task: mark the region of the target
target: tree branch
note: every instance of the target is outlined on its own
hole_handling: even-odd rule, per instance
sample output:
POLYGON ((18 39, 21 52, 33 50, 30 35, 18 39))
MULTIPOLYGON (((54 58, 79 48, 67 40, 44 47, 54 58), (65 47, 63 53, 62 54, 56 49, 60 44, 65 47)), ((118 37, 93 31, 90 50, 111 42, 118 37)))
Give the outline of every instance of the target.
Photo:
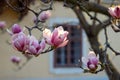
MULTIPOLYGON (((81 5, 87 9, 88 11, 100 13, 110 17, 110 14, 108 12, 108 8, 99 4, 93 2, 85 1, 80 3, 80 5, 78 4, 78 0, 66 0, 66 2, 77 6, 81 6, 81 5)), ((56 1, 60 1, 64 2, 64 0, 54 0, 56 1)))
POLYGON ((110 19, 108 19, 102 22, 102 24, 99 24, 95 26, 95 30, 96 34, 97 34, 104 28, 110 25, 111 24, 110 19))
POLYGON ((87 23, 87 22, 82 12, 79 7, 74 7, 73 10, 77 15, 78 18, 81 26, 84 30, 85 28, 85 31, 89 32, 88 28, 91 26, 87 23))

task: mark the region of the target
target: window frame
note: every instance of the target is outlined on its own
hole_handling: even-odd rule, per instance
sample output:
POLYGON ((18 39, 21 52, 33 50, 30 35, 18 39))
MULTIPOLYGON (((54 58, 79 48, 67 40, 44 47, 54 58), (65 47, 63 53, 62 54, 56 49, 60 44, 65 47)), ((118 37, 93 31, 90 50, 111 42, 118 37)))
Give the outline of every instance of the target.
MULTIPOLYGON (((62 68, 55 68, 53 64, 54 64, 54 52, 52 51, 50 52, 49 53, 49 69, 50 73, 57 74, 73 74, 82 73, 83 71, 83 70, 77 67, 73 68, 66 68, 68 67, 62 68)), ((49 26, 51 27, 48 27, 52 30, 53 29, 52 26, 56 23, 61 23, 59 24, 66 22, 74 22, 78 23, 79 22, 77 18, 67 18, 63 17, 65 18, 61 17, 63 18, 55 17, 57 18, 51 18, 49 22, 49 26)), ((87 38, 85 33, 83 29, 82 31, 82 37, 85 37, 83 38, 82 39, 82 43, 83 47, 82 50, 83 55, 81 56, 86 56, 88 51, 89 51, 89 48, 87 47, 89 47, 87 42, 87 38)))

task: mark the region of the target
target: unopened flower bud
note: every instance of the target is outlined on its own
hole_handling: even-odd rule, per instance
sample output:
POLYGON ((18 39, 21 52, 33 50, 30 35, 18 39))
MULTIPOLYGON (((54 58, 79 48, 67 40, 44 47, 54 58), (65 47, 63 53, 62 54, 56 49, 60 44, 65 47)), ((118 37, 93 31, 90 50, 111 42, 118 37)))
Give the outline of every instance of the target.
POLYGON ((44 21, 43 22, 47 20, 51 15, 51 12, 49 11, 43 11, 39 16, 40 21, 44 21))
POLYGON ((11 59, 12 62, 16 64, 19 64, 21 60, 21 58, 17 56, 12 56, 11 59))
POLYGON ((3 29, 6 25, 7 24, 3 21, 0 21, 0 28, 3 29))
POLYGON ((21 27, 17 24, 14 24, 12 27, 12 33, 14 34, 18 33, 22 31, 21 27))

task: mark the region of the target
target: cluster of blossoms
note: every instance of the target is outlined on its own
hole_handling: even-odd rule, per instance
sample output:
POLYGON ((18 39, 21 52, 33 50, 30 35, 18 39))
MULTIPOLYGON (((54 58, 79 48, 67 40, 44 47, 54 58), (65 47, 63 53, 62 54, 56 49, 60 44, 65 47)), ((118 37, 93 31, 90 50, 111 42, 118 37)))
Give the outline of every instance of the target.
POLYGON ((92 72, 96 71, 96 68, 97 70, 99 60, 95 53, 92 51, 89 52, 87 57, 82 57, 82 61, 85 65, 85 67, 86 65, 88 69, 92 72))
MULTIPOLYGON (((37 56, 41 54, 43 51, 43 50, 45 51, 46 44, 50 45, 53 49, 55 48, 62 47, 66 45, 68 41, 67 38, 68 32, 63 30, 62 26, 58 27, 53 30, 53 31, 52 33, 49 29, 45 28, 42 33, 43 33, 43 39, 40 41, 39 41, 34 37, 36 36, 31 35, 27 35, 24 33, 24 29, 22 29, 20 25, 16 24, 15 24, 11 27, 11 31, 7 29, 7 31, 11 36, 11 43, 14 49, 18 51, 23 53, 26 57, 26 58, 30 59, 31 57, 31 55, 37 56)), ((46 11, 42 11, 39 15, 34 18, 34 23, 37 24, 39 22, 45 22, 51 15, 50 11, 48 10, 46 11)), ((17 64, 22 60, 16 56, 13 56, 11 59, 11 60, 13 63, 17 63, 17 64)), ((3 26, 4 25, 4 21, 3 23, 2 21, 0 26, 3 26)))
POLYGON ((66 45, 68 41, 67 38, 68 32, 63 30, 62 26, 59 26, 57 29, 56 27, 52 33, 49 29, 45 29, 43 32, 43 39, 39 42, 34 36, 30 35, 26 36, 21 28, 18 24, 14 24, 12 27, 12 30, 11 31, 7 30, 11 36, 12 40, 11 38, 12 42, 11 40, 12 45, 16 50, 21 52, 26 53, 37 56, 43 51, 46 45, 46 43, 50 45, 54 48, 62 47, 66 45))
MULTIPOLYGON (((67 35, 68 37, 68 31, 64 31, 63 27, 61 26, 58 27, 53 30, 53 31, 52 33, 49 29, 45 28, 42 33, 43 33, 43 39, 41 39, 41 41, 38 40, 34 37, 36 36, 31 35, 27 35, 24 33, 24 29, 22 29, 20 25, 16 24, 15 24, 11 27, 11 31, 7 29, 7 31, 11 36, 11 43, 14 49, 18 51, 23 53, 25 55, 32 55, 37 56, 41 54, 41 53, 45 51, 46 44, 50 45, 53 49, 60 47, 61 47, 65 46, 68 42, 67 35)), ((36 23, 35 21, 39 21, 42 22, 46 21, 50 16, 52 14, 48 11, 44 11, 38 16, 38 20, 37 18, 35 19, 34 20, 35 23, 36 23)), ((18 62, 22 60, 19 59, 18 61, 18 57, 14 56, 11 59, 12 62, 15 63, 20 63, 18 62)))
POLYGON ((15 49, 18 51, 22 52, 23 53, 28 53, 32 55, 36 55, 35 56, 39 55, 40 51, 41 53, 42 51, 45 47, 45 42, 43 39, 39 44, 39 42, 35 37, 31 35, 32 36, 26 36, 21 28, 18 24, 14 24, 12 27, 12 30, 11 31, 7 30, 11 36, 12 40, 11 38, 12 42, 11 40, 12 45, 14 48, 15 49))
MULTIPOLYGON (((22 29, 20 25, 16 24, 14 24, 11 29, 11 31, 7 29, 7 31, 11 36, 12 40, 11 38, 11 41, 13 48, 20 52, 22 52, 27 59, 28 60, 30 59, 32 55, 37 56, 45 49, 46 45, 45 40, 43 39, 40 41, 39 41, 32 35, 28 35, 27 37, 24 33, 24 29, 22 29)), ((41 22, 45 22, 51 15, 50 11, 43 11, 38 15, 39 16, 34 18, 34 23, 41 22)), ((16 64, 17 62, 17 64, 20 63, 21 60, 20 57, 16 56, 12 56, 11 59, 12 62, 16 64)), ((5 26, 5 22, 0 22, 0 28, 3 28, 5 26)))

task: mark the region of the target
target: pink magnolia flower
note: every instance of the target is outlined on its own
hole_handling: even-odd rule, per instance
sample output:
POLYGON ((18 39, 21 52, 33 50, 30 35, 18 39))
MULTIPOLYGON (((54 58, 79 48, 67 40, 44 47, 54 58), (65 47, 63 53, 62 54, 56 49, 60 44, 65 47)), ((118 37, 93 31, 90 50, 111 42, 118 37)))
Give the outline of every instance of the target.
POLYGON ((12 62, 16 64, 19 64, 21 62, 21 58, 17 56, 12 56, 11 59, 12 62))
POLYGON ((44 21, 43 22, 47 20, 51 15, 51 12, 49 11, 43 11, 39 16, 40 21, 44 21))
POLYGON ((14 48, 21 52, 25 52, 26 51, 28 46, 28 41, 27 43, 28 39, 27 37, 23 32, 19 32, 21 33, 15 34, 12 36, 12 44, 14 48))
POLYGON ((21 28, 21 26, 17 24, 14 24, 12 27, 11 31, 7 29, 7 31, 10 35, 17 34, 23 31, 21 28))
POLYGON ((65 46, 68 42, 67 36, 69 32, 68 31, 64 31, 62 26, 58 26, 60 27, 55 28, 53 32, 52 33, 49 29, 45 29, 43 32, 43 36, 45 39, 47 44, 48 43, 50 45, 51 45, 55 48, 61 47, 65 46))
POLYGON ((94 52, 92 51, 90 51, 87 57, 88 58, 82 57, 82 61, 88 68, 89 69, 92 71, 95 71, 97 69, 99 60, 98 59, 98 58, 94 52))
POLYGON ((28 53, 32 54, 36 56, 37 56, 44 50, 46 43, 45 45, 45 40, 43 39, 39 44, 39 42, 34 36, 30 36, 29 39, 28 53))
POLYGON ((2 29, 6 26, 6 22, 4 21, 0 21, 0 28, 2 29))
POLYGON ((113 18, 120 18, 120 6, 113 6, 115 7, 110 7, 108 10, 108 11, 113 18))

